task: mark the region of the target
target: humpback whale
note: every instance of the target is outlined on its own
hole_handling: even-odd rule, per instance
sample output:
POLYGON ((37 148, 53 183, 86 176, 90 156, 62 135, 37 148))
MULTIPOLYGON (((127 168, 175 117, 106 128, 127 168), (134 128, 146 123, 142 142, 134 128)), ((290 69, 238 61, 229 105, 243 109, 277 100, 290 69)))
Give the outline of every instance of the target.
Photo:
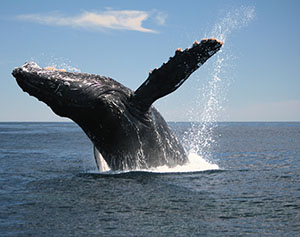
POLYGON ((183 147, 171 131, 162 116, 152 105, 154 101, 174 91, 183 84, 186 79, 220 49, 223 43, 213 38, 209 39, 204 39, 200 42, 195 42, 191 47, 184 50, 177 49, 174 56, 160 67, 150 71, 148 78, 139 88, 134 91, 108 77, 88 73, 68 72, 64 70, 56 70, 52 68, 43 68, 32 62, 27 62, 22 66, 14 69, 12 74, 23 91, 45 103, 52 109, 54 113, 60 116, 69 118, 79 125, 93 143, 96 163, 99 170, 103 170, 107 164, 111 170, 122 170, 145 169, 165 165, 172 167, 185 164, 188 160, 187 155, 183 147))

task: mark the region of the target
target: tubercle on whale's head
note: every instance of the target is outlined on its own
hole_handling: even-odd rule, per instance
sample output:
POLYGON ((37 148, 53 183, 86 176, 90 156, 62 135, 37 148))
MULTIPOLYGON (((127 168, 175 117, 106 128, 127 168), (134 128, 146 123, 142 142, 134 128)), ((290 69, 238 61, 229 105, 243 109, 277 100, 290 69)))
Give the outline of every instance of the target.
POLYGON ((124 107, 123 102, 129 98, 131 94, 130 90, 114 80, 110 78, 92 74, 71 72, 67 72, 64 70, 58 70, 51 68, 43 68, 32 62, 28 62, 22 66, 14 69, 12 75, 15 77, 18 84, 24 91, 50 106, 53 111, 60 116, 67 117, 74 120, 74 116, 79 116, 83 114, 96 112, 101 116, 109 111, 114 105, 117 106, 124 107))

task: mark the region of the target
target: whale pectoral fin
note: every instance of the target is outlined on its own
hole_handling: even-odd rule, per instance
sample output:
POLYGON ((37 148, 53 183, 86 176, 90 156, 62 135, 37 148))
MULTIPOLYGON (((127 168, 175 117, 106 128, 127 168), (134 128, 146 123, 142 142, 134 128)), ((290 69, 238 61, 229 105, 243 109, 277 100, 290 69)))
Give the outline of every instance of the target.
POLYGON ((183 52, 181 49, 177 49, 174 56, 170 58, 168 62, 163 64, 159 69, 155 69, 149 73, 147 80, 135 91, 131 99, 133 105, 143 112, 147 111, 153 102, 158 99, 174 91, 197 69, 203 64, 213 55, 220 49, 223 43, 215 39, 203 39, 200 43, 196 41, 191 48, 185 49, 183 52))
POLYGON ((110 169, 103 157, 96 147, 95 145, 94 148, 94 156, 98 170, 101 171, 109 171, 110 169))

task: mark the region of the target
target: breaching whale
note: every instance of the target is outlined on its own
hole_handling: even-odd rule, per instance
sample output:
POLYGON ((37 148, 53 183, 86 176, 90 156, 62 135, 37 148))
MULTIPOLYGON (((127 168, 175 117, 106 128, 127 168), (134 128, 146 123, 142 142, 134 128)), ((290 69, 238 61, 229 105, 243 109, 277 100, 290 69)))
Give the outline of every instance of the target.
POLYGON ((61 70, 50 70, 50 68, 42 68, 33 62, 29 62, 13 70, 12 74, 21 88, 30 95, 47 104, 57 115, 69 118, 80 126, 94 145, 96 163, 99 170, 103 170, 103 158, 111 170, 120 170, 145 169, 165 165, 172 167, 183 164, 187 162, 187 155, 183 147, 171 131, 162 116, 152 105, 154 101, 174 91, 197 69, 221 48, 223 43, 215 39, 203 39, 200 43, 196 41, 191 48, 183 50, 177 49, 174 56, 159 68, 150 71, 148 78, 135 92, 109 77, 92 74, 68 72, 61 70))

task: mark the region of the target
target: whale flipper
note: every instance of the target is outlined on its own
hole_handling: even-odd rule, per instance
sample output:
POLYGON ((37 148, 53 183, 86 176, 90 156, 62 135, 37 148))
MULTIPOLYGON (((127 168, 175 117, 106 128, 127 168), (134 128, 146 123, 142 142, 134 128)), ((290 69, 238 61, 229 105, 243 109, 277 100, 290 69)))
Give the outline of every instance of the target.
POLYGON ((197 69, 203 64, 213 55, 220 49, 223 43, 215 39, 204 39, 199 43, 196 41, 191 48, 185 49, 183 52, 181 49, 177 49, 174 56, 170 58, 168 62, 163 64, 159 69, 155 69, 151 72, 146 80, 134 93, 131 99, 131 103, 142 112, 146 112, 152 104, 156 100, 174 91, 181 86, 184 81, 197 69))
POLYGON ((94 147, 94 156, 96 163, 96 165, 99 171, 109 171, 110 169, 103 157, 96 147, 95 145, 94 147))

